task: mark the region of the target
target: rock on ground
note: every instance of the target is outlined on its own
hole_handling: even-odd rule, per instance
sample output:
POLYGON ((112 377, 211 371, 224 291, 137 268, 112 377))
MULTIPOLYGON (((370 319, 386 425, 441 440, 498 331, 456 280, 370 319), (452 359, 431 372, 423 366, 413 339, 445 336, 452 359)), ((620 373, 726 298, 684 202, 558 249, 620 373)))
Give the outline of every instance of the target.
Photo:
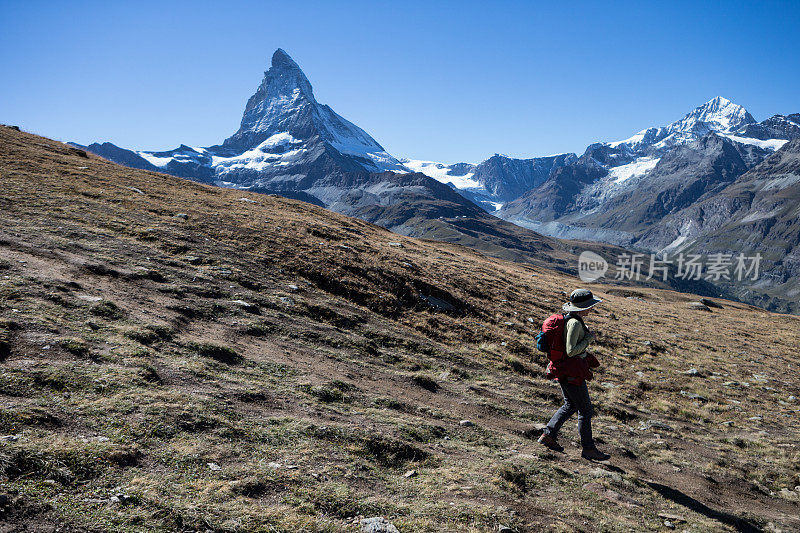
POLYGON ((382 517, 372 517, 361 520, 361 533, 399 533, 399 530, 391 523, 382 517))

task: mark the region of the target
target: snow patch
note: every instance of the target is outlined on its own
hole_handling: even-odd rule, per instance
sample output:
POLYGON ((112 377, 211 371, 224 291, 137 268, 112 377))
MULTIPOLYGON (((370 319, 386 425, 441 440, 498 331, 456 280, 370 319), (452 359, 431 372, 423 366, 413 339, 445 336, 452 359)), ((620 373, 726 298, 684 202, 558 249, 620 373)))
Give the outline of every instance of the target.
POLYGON ((622 183, 635 176, 640 176, 647 173, 653 169, 661 158, 644 157, 636 160, 628 164, 618 166, 610 169, 607 178, 617 184, 622 183))
POLYGON ((788 140, 780 139, 773 139, 763 140, 727 134, 720 134, 723 136, 733 141, 744 144, 753 145, 758 147, 775 151, 779 149, 788 142, 788 140))
POLYGON ((136 153, 143 158, 153 165, 157 167, 164 167, 175 158, 171 157, 160 157, 154 156, 150 153, 141 151, 137 151, 136 153))
POLYGON ((744 224, 770 218, 778 214, 778 210, 774 210, 766 213, 757 211, 749 214, 742 218, 739 222, 740 224, 744 224))
POLYGON ((470 172, 462 176, 457 176, 450 173, 452 170, 449 166, 441 163, 431 161, 402 159, 402 161, 405 166, 415 172, 424 174, 444 184, 451 183, 458 189, 483 189, 482 184, 473 178, 475 172, 470 172))
POLYGON ((660 251, 663 253, 667 253, 677 249, 690 237, 687 235, 680 235, 660 251))
POLYGON ((304 148, 298 147, 292 150, 282 151, 278 153, 273 153, 276 149, 292 147, 302 144, 302 142, 294 138, 291 134, 284 132, 272 135, 254 148, 246 151, 237 156, 228 157, 212 156, 211 166, 215 168, 218 174, 223 174, 235 170, 245 170, 262 171, 272 166, 285 166, 290 164, 305 152, 304 148))
POLYGON ((631 145, 640 143, 644 138, 647 129, 645 129, 628 138, 624 140, 607 143, 609 147, 615 148, 623 144, 629 144, 631 145))

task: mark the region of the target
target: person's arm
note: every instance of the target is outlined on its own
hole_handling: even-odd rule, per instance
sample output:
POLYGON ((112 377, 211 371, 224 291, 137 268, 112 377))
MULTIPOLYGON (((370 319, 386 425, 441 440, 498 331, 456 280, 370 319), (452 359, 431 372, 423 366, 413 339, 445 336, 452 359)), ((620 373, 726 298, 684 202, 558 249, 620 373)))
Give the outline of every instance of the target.
POLYGON ((587 332, 582 325, 577 319, 573 319, 567 321, 566 330, 566 350, 568 358, 579 354, 582 358, 586 356, 585 351, 589 344, 593 339, 593 335, 587 332))

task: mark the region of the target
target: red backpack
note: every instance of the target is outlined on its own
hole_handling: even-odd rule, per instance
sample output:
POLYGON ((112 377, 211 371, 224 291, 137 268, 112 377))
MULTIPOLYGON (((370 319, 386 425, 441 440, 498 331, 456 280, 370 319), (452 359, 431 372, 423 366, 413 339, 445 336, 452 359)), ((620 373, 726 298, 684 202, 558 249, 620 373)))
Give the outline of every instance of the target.
POLYGON ((560 360, 566 357, 566 346, 565 337, 566 333, 565 329, 567 320, 565 313, 557 313, 552 315, 543 323, 542 330, 536 337, 537 344, 537 348, 547 354, 550 361, 555 362, 560 360))
MULTIPOLYGON (((584 358, 580 357, 568 357, 566 353, 566 325, 568 318, 564 313, 556 313, 545 320, 541 331, 536 337, 538 349, 548 354, 549 361, 546 374, 548 378, 557 380, 566 379, 568 383, 577 384, 591 380, 593 375, 590 369, 599 366, 599 362, 594 355, 589 355, 584 358)), ((583 324, 582 320, 575 315, 568 317, 577 319, 583 324)))

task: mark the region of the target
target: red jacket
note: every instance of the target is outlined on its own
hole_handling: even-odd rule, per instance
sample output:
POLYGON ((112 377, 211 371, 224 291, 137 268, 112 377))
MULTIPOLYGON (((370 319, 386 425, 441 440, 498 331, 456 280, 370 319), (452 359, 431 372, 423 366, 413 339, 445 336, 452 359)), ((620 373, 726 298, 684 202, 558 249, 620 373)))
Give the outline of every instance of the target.
POLYGON ((555 362, 550 361, 547 368, 547 377, 558 381, 565 380, 570 384, 579 385, 585 381, 590 381, 594 375, 589 368, 595 368, 599 366, 599 362, 594 355, 589 354, 584 358, 577 356, 563 358, 555 362))

